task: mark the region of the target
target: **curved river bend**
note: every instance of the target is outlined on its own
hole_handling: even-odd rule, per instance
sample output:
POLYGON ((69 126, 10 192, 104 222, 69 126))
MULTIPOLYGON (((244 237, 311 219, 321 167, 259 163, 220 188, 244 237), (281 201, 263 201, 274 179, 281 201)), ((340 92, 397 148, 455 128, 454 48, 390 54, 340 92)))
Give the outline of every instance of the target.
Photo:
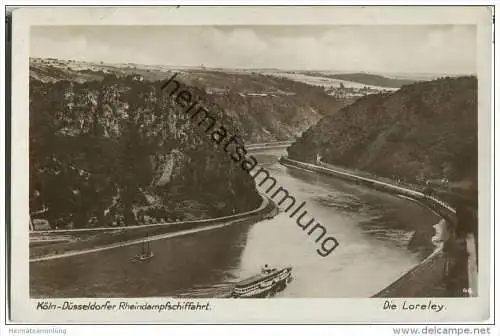
POLYGON ((152 241, 151 247, 156 256, 148 263, 131 263, 130 258, 137 254, 140 246, 130 246, 47 261, 30 263, 30 289, 32 297, 127 297, 160 296, 214 296, 222 288, 258 272, 263 264, 278 265, 289 264, 293 266, 294 281, 277 297, 313 298, 330 297, 369 297, 385 287, 421 261, 432 249, 430 238, 411 243, 414 231, 421 228, 426 232, 439 220, 434 214, 417 204, 405 199, 344 182, 336 179, 282 166, 277 162, 284 150, 267 150, 255 155, 259 163, 300 202, 305 201, 308 214, 321 223, 341 244, 328 257, 321 257, 317 252, 318 245, 285 213, 278 214, 275 218, 248 225, 236 224, 228 227, 160 240, 152 241))

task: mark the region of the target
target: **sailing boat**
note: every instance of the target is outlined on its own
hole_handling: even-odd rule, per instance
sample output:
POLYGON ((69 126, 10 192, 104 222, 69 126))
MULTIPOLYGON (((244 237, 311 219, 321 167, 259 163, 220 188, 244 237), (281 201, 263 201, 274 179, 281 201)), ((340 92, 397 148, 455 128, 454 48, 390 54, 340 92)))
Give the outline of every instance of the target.
POLYGON ((152 259, 154 256, 154 254, 151 249, 151 245, 150 241, 144 241, 142 244, 142 250, 140 254, 136 255, 136 259, 140 261, 146 261, 152 259))

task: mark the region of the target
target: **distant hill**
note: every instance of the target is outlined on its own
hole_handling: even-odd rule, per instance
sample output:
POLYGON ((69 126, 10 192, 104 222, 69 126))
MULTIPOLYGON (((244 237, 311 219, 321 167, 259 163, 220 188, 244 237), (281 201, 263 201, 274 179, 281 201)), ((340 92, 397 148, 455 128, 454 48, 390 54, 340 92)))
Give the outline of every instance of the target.
POLYGON ((413 84, 417 80, 404 79, 400 79, 390 78, 379 75, 364 73, 348 73, 350 74, 345 74, 321 75, 327 77, 347 81, 360 83, 360 84, 376 86, 390 88, 399 88, 405 85, 413 84))
POLYGON ((471 77, 445 78, 408 85, 393 93, 367 96, 359 99, 351 105, 332 115, 325 117, 314 126, 307 130, 288 150, 289 157, 315 163, 317 153, 326 162, 365 171, 389 178, 398 177, 409 182, 421 183, 426 180, 447 178, 452 185, 462 185, 477 186, 477 164, 478 160, 477 139, 477 78, 471 77))
POLYGON ((263 142, 279 140, 293 140, 326 115, 334 113, 353 101, 346 99, 341 100, 327 94, 323 88, 312 86, 284 78, 278 78, 255 73, 234 74, 230 73, 206 71, 186 74, 184 78, 190 85, 198 87, 210 92, 217 88, 219 92, 210 94, 211 98, 226 111, 228 115, 240 125, 239 133, 246 142, 263 142))
POLYGON ((141 76, 145 82, 164 81, 171 77, 173 73, 179 73, 177 79, 188 85, 202 89, 233 119, 238 123, 238 134, 247 142, 262 142, 286 140, 294 139, 324 116, 337 111, 353 101, 349 99, 338 99, 329 95, 321 88, 287 79, 267 76, 251 70, 239 71, 194 68, 190 69, 131 64, 106 64, 67 60, 47 59, 30 59, 30 74, 31 78, 47 83, 53 83, 66 80, 81 83, 92 81, 101 81, 110 76, 124 79, 130 76, 141 76))

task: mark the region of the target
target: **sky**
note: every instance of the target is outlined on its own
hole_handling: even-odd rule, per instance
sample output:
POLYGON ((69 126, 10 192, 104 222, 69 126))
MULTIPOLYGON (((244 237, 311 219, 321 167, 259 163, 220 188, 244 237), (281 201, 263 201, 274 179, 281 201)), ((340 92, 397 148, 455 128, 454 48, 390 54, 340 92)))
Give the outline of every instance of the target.
POLYGON ((173 66, 196 66, 232 68, 269 68, 305 70, 358 71, 381 73, 460 74, 476 74, 476 26, 456 25, 407 25, 403 26, 359 25, 355 26, 71 26, 55 26, 31 27, 30 56, 104 62, 150 64, 173 66))

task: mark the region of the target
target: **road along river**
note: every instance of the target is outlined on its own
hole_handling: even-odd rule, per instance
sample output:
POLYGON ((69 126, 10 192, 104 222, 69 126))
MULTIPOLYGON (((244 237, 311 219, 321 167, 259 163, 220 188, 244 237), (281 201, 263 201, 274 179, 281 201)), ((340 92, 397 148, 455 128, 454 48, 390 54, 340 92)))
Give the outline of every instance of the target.
POLYGON ((414 202, 329 177, 282 166, 277 161, 285 151, 269 149, 254 154, 260 164, 300 202, 306 201, 309 214, 327 228, 328 233, 336 238, 340 244, 329 256, 321 257, 316 250, 318 245, 285 213, 280 213, 276 217, 253 224, 240 224, 152 241, 150 246, 155 255, 149 262, 134 263, 129 260, 140 251, 140 245, 133 245, 57 259, 30 263, 30 292, 33 297, 127 297, 160 296, 215 296, 230 285, 259 271, 262 265, 292 265, 294 280, 277 297, 315 298, 328 297, 368 297, 378 292, 421 261, 433 248, 431 243, 432 227, 440 218, 414 202))

